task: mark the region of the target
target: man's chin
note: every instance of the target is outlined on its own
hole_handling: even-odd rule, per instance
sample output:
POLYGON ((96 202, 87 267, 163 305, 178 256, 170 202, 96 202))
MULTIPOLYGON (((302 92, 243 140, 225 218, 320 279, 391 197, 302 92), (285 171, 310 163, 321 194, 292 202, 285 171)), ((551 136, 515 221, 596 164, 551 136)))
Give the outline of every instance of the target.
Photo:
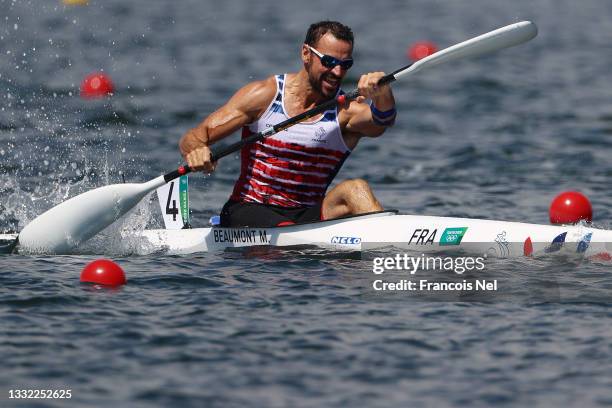
POLYGON ((321 81, 316 83, 312 82, 311 83, 314 89, 325 98, 331 98, 335 97, 335 96, 338 91, 340 86, 332 86, 323 81, 321 81))
POLYGON ((327 98, 331 98, 335 96, 337 92, 339 87, 336 87, 326 86, 325 85, 321 87, 321 89, 323 96, 327 98))

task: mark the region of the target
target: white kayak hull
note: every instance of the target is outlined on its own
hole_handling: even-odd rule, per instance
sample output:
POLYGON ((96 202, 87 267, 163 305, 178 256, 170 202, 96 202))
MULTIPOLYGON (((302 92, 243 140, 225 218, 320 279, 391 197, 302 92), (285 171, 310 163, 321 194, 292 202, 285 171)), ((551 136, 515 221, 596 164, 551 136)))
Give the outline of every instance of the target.
POLYGON ((424 253, 448 252, 458 250, 464 252, 506 258, 558 253, 583 255, 593 255, 612 252, 612 231, 591 228, 582 225, 570 226, 555 226, 501 221, 430 216, 400 215, 391 212, 380 213, 301 225, 270 228, 221 228, 217 227, 175 230, 146 230, 140 234, 150 249, 172 254, 186 254, 260 245, 283 246, 310 245, 337 250, 365 250, 391 246, 424 253))
MULTIPOLYGON (((215 227, 173 230, 149 230, 128 234, 124 238, 133 243, 137 253, 189 254, 252 246, 276 246, 281 247, 306 245, 338 250, 351 250, 356 251, 386 247, 394 247, 422 253, 451 252, 460 252, 506 258, 555 254, 589 256, 612 253, 612 231, 592 228, 583 225, 567 226, 557 226, 490 220, 430 216, 398 215, 392 211, 306 224, 271 228, 225 228, 215 227)), ((13 249, 17 234, 0 234, 0 252, 6 253, 13 249)))

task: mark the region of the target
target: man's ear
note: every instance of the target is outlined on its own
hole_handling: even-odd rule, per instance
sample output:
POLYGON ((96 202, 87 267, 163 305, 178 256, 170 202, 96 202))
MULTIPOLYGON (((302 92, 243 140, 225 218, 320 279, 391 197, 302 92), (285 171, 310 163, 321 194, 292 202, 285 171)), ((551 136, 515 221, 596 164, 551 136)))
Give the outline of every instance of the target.
POLYGON ((307 45, 305 44, 303 44, 301 50, 301 57, 304 64, 310 63, 311 53, 307 45))

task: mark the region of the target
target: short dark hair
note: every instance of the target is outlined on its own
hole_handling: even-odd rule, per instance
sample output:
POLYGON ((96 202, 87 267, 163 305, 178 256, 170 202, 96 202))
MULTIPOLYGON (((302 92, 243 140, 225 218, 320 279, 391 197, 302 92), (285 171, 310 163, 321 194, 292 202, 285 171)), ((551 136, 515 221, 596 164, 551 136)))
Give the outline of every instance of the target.
POLYGON ((305 43, 312 46, 316 44, 320 38, 329 32, 335 37, 340 40, 346 41, 353 45, 354 41, 354 37, 351 28, 339 22, 326 20, 311 24, 306 34, 305 43))

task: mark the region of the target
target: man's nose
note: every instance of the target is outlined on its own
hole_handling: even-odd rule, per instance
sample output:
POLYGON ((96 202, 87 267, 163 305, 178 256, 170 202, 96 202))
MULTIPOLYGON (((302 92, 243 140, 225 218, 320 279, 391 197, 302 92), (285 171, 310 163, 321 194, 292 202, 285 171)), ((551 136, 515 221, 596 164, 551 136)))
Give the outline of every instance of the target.
POLYGON ((338 77, 342 77, 343 75, 343 73, 340 65, 335 65, 331 71, 331 72, 338 77))

